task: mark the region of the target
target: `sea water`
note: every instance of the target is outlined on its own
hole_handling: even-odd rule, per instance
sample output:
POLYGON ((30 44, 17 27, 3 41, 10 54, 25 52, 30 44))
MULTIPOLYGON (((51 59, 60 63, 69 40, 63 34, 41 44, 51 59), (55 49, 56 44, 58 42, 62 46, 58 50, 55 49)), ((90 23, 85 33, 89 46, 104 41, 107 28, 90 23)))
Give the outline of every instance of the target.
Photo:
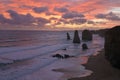
MULTIPOLYGON (((100 50, 103 48, 104 40, 103 38, 98 35, 93 35, 93 41, 86 42, 82 41, 81 42, 81 44, 75 44, 72 43, 73 35, 74 35, 74 31, 68 31, 71 37, 71 40, 67 40, 66 35, 67 31, 16 31, 18 30, 14 31, 1 30, 0 33, 0 63, 4 63, 8 65, 3 66, 0 66, 0 80, 66 80, 70 78, 79 77, 83 77, 92 74, 92 71, 90 70, 85 69, 85 67, 81 64, 85 64, 87 61, 89 56, 95 54, 100 50), (60 54, 62 55, 67 54, 73 56, 75 56, 74 57, 66 59, 60 59, 51 57, 55 54, 60 54), (89 49, 85 51, 82 50, 81 45, 82 43, 86 43, 87 44, 89 49), (68 50, 63 50, 66 48, 68 50)), ((81 31, 79 31, 79 35, 81 39, 81 31)))

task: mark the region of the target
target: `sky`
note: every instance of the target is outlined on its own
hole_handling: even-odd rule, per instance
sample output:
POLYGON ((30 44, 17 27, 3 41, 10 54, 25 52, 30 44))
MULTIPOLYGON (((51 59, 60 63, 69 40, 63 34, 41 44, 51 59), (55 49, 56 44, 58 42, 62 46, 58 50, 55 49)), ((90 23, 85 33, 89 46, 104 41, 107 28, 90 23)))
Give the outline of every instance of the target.
POLYGON ((120 0, 0 0, 0 29, 9 30, 68 30, 81 29, 79 30, 86 29, 97 29, 110 28, 114 26, 119 25, 120 21, 120 0))

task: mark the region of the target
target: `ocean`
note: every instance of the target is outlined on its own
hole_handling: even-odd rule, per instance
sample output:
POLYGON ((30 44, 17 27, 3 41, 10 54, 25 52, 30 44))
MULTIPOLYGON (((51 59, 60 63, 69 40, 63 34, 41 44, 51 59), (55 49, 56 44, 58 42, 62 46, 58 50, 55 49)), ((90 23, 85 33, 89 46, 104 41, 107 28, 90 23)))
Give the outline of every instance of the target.
MULTIPOLYGON (((87 70, 82 64, 83 64, 87 63, 88 59, 89 56, 97 54, 103 47, 104 41, 104 39, 98 35, 93 35, 93 40, 88 42, 81 41, 81 44, 74 44, 72 42, 74 31, 68 31, 71 37, 71 40, 67 40, 67 34, 66 36, 67 31, 30 31, 10 30, 1 30, 0 33, 0 64, 3 64, 1 65, 0 66, 0 80, 66 80, 70 78, 77 77, 82 77, 90 75, 93 73, 91 70, 87 70), (56 54, 60 54, 63 55, 67 54, 73 56, 75 56, 67 59, 60 59, 52 57, 52 56, 56 54), (81 45, 82 44, 85 43, 87 44, 89 49, 84 51, 82 49, 81 45)), ((79 35, 81 39, 81 31, 79 31, 79 35)))

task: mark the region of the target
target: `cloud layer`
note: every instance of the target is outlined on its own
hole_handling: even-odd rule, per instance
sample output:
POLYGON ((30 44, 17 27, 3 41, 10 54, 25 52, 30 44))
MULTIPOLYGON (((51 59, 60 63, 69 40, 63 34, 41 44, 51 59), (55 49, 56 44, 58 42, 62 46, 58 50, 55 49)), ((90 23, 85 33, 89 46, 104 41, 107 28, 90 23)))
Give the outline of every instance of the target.
POLYGON ((16 12, 12 10, 8 10, 7 12, 8 12, 11 18, 9 19, 5 18, 1 13, 0 18, 0 23, 5 24, 19 25, 34 25, 32 24, 37 23, 37 25, 42 25, 42 26, 50 22, 48 21, 50 20, 48 20, 44 18, 40 18, 42 17, 36 18, 34 17, 30 14, 29 13, 25 15, 21 14, 19 14, 16 12))
POLYGON ((97 14, 96 17, 97 18, 110 20, 115 21, 120 21, 120 16, 117 15, 112 12, 111 12, 107 14, 97 14))
MULTIPOLYGON (((68 24, 72 26, 74 23, 77 26, 85 27, 81 25, 85 24, 87 27, 96 26, 96 28, 100 26, 109 27, 109 26, 118 25, 120 21, 120 4, 120 0, 99 0, 0 0, 0 13, 1 11, 0 18, 0 24, 18 25, 31 25, 44 26, 49 24, 49 28, 51 26, 58 26, 56 25, 62 26, 66 24, 68 24), (103 23, 107 23, 105 24, 103 26, 103 23), (116 11, 117 10, 119 11, 116 11)), ((66 28, 69 28, 67 25, 66 28)))
POLYGON ((48 7, 34 7, 33 10, 34 12, 39 13, 47 12, 48 11, 48 7))

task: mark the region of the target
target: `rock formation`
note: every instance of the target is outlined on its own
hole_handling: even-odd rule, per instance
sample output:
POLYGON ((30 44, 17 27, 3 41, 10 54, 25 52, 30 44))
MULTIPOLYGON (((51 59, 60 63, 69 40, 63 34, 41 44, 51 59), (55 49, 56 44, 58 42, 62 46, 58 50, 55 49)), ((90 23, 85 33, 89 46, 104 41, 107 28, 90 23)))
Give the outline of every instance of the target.
POLYGON ((65 54, 64 53, 64 58, 70 58, 72 56, 65 54))
POLYGON ((120 26, 115 26, 115 27, 108 30, 105 35, 105 43, 104 47, 105 51, 105 56, 107 60, 111 63, 111 65, 120 69, 120 26))
POLYGON ((82 46, 83 51, 84 50, 88 49, 88 48, 87 44, 83 43, 82 46))
POLYGON ((69 33, 67 31, 67 40, 70 40, 71 39, 69 33))
POLYGON ((75 56, 71 56, 67 54, 62 55, 60 54, 55 54, 51 56, 59 59, 65 59, 70 58, 75 56))
POLYGON ((85 41, 91 41, 92 39, 92 33, 88 30, 84 30, 82 33, 82 40, 85 41))
POLYGON ((75 30, 74 35, 73 43, 80 43, 80 40, 79 35, 77 30, 75 30))
POLYGON ((54 57, 63 59, 64 57, 63 56, 59 54, 56 54, 51 57, 54 57))

